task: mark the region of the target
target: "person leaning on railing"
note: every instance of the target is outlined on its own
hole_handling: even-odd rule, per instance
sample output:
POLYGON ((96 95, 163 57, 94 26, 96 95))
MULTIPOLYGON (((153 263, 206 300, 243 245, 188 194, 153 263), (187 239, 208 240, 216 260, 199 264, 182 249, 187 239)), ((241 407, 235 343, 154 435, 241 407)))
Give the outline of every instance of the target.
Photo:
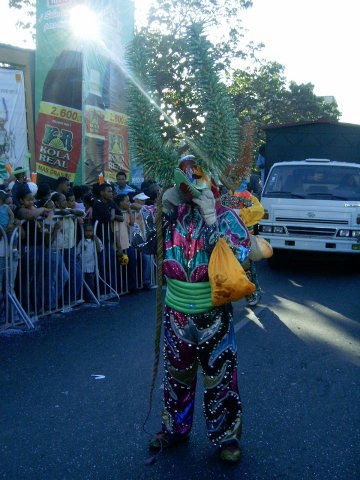
POLYGON ((77 222, 82 220, 84 213, 80 210, 69 208, 65 195, 61 193, 54 193, 52 196, 55 206, 55 215, 61 217, 61 228, 58 233, 55 241, 55 245, 62 255, 65 266, 69 274, 69 280, 70 284, 65 286, 64 290, 65 304, 76 301, 77 300, 81 289, 82 279, 82 275, 80 262, 77 261, 76 250, 76 238, 77 234, 76 230, 77 222))
MULTIPOLYGON (((104 249, 99 259, 99 265, 100 275, 103 280, 114 289, 117 287, 117 275, 116 260, 114 242, 114 234, 111 229, 113 221, 122 222, 123 220, 123 216, 113 201, 113 193, 111 185, 104 183, 106 184, 99 185, 97 192, 98 197, 94 201, 92 209, 93 222, 98 222, 96 234, 103 243, 104 249)), ((103 293, 105 292, 105 283, 102 281, 100 285, 103 293)))
POLYGON ((115 197, 114 202, 121 213, 124 221, 119 222, 115 220, 113 223, 113 227, 115 238, 117 253, 117 257, 119 261, 120 265, 127 265, 127 278, 128 282, 127 287, 129 293, 136 293, 136 271, 137 267, 136 252, 134 248, 130 244, 130 230, 134 224, 134 212, 130 207, 129 197, 128 194, 120 194, 115 197), (126 259, 124 263, 124 258, 126 259))
MULTIPOLYGON (((84 275, 84 280, 91 291, 96 297, 96 276, 98 273, 98 268, 97 257, 103 250, 103 245, 99 238, 94 233, 94 226, 89 222, 84 222, 84 235, 79 242, 77 246, 77 254, 80 259, 81 257, 84 275)), ((89 303, 93 301, 93 297, 89 294, 88 290, 84 287, 84 300, 89 303)))
POLYGON ((36 288, 31 290, 31 296, 29 293, 30 287, 36 285, 38 288, 41 278, 39 270, 39 260, 42 254, 42 241, 41 224, 36 220, 43 220, 43 218, 48 216, 51 210, 45 207, 36 208, 34 204, 34 198, 26 184, 19 186, 17 192, 18 207, 15 212, 15 216, 22 221, 21 234, 21 256, 22 274, 20 279, 22 296, 20 301, 28 312, 36 306, 40 291, 36 288))
MULTIPOLYGON (((68 280, 69 276, 62 256, 56 247, 56 242, 57 236, 61 230, 62 226, 61 222, 54 216, 55 204, 51 198, 47 200, 39 201, 39 206, 50 209, 50 212, 46 219, 40 223, 43 239, 42 251, 45 257, 45 267, 44 277, 46 278, 45 285, 44 306, 45 310, 52 310, 60 306, 59 300, 63 293, 64 286, 68 280)), ((43 281, 41 277, 40 283, 43 281)))

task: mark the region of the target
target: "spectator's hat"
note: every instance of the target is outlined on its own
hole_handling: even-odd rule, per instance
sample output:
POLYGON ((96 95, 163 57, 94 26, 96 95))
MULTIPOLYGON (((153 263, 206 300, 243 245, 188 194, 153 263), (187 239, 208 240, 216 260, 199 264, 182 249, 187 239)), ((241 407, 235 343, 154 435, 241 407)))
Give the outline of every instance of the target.
POLYGON ((145 193, 142 192, 138 194, 133 197, 133 200, 146 200, 150 198, 150 197, 145 194, 145 193))
POLYGON ((17 175, 27 173, 27 169, 23 167, 19 167, 15 168, 12 172, 12 174, 16 177, 17 175))
POLYGON ((27 185, 29 189, 33 196, 35 196, 38 190, 38 186, 35 183, 31 182, 27 182, 27 185))

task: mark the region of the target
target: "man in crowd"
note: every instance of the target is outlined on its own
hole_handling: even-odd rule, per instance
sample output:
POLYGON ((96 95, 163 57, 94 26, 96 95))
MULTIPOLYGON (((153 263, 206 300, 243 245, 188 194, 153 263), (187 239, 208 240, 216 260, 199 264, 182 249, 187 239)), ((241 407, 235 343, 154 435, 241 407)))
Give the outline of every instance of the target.
POLYGON ((111 186, 105 183, 99 186, 98 191, 98 196, 93 205, 93 210, 92 214, 94 223, 98 220, 99 224, 95 233, 103 243, 104 249, 100 258, 100 274, 107 284, 115 288, 117 282, 116 278, 115 265, 114 235, 112 229, 112 221, 123 222, 123 216, 113 201, 113 192, 111 186), (109 265, 111 266, 109 271, 109 265))
POLYGON ((71 187, 69 179, 66 177, 58 177, 55 188, 56 192, 62 194, 66 196, 71 187))
MULTIPOLYGON (((11 192, 12 192, 13 201, 16 206, 19 206, 18 195, 18 191, 23 189, 23 185, 27 186, 26 183, 26 169, 21 167, 17 167, 13 172, 13 174, 16 179, 15 183, 12 188, 11 192)), ((30 189, 28 187, 28 193, 30 193, 30 189)))
MULTIPOLYGON (((139 233, 145 240, 145 230, 144 217, 146 208, 144 203, 151 198, 142 192, 133 197, 133 206, 138 206, 135 211, 135 220, 133 230, 134 232, 139 233)), ((142 255, 142 271, 143 287, 146 291, 150 289, 151 281, 151 255, 144 253, 142 255)))
POLYGON ((126 194, 127 195, 130 193, 135 192, 135 190, 127 184, 127 179, 126 172, 124 171, 119 171, 117 174, 116 178, 117 182, 114 187, 116 195, 126 194))

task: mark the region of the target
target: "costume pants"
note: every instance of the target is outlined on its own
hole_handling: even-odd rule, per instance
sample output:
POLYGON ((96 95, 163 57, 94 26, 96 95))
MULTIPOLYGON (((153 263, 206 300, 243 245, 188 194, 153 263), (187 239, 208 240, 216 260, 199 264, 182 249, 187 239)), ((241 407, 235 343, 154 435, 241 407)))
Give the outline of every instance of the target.
POLYGON ((184 435, 189 434, 192 426, 198 365, 202 368, 204 388, 204 410, 209 438, 216 445, 232 441, 238 441, 241 435, 242 419, 242 410, 237 381, 237 365, 235 336, 232 318, 232 308, 230 304, 222 307, 216 307, 207 313, 190 315, 179 312, 167 306, 165 312, 164 353, 165 357, 164 403, 162 431, 184 435))
POLYGON ((152 258, 151 256, 147 254, 143 254, 142 257, 142 265, 143 273, 142 271, 143 279, 143 286, 147 288, 149 288, 151 284, 151 266, 152 258))
POLYGON ((257 273, 255 263, 254 261, 250 261, 249 268, 246 272, 247 275, 250 281, 254 284, 256 288, 255 292, 258 291, 259 291, 260 287, 259 285, 257 273))

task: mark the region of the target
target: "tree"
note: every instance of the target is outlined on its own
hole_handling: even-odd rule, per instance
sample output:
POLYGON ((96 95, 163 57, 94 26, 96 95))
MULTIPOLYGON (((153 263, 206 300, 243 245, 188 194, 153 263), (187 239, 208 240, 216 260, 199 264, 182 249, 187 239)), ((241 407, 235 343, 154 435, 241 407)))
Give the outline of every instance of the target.
POLYGON ((288 84, 284 71, 284 66, 276 62, 266 62, 258 65, 251 69, 241 70, 236 70, 229 79, 229 91, 232 97, 235 110, 241 125, 250 120, 255 124, 258 130, 256 145, 262 142, 261 126, 311 121, 315 121, 320 119, 336 121, 341 117, 336 104, 327 104, 322 97, 314 95, 314 87, 311 83, 305 84, 298 84, 292 81, 288 84))
POLYGON ((192 139, 184 137, 184 132, 179 130, 177 122, 168 117, 159 107, 162 102, 157 96, 156 84, 147 66, 152 62, 152 51, 140 36, 136 36, 132 44, 129 54, 129 59, 132 72, 134 76, 128 90, 129 104, 129 134, 131 153, 143 166, 146 175, 151 175, 166 184, 170 184, 173 177, 173 172, 179 157, 179 142, 176 142, 176 136, 186 141, 189 151, 197 155, 197 164, 216 174, 221 174, 229 161, 236 158, 238 146, 238 126, 226 87, 220 80, 217 69, 211 55, 211 44, 203 34, 203 28, 201 24, 193 24, 187 28, 185 37, 186 45, 186 62, 187 76, 191 79, 192 89, 197 98, 197 112, 203 119, 203 124, 198 136, 192 139), (162 117, 164 117, 169 131, 164 132, 162 128, 162 117))
POLYGON ((36 0, 9 0, 9 7, 14 8, 19 10, 23 8, 28 19, 28 21, 23 21, 21 20, 17 21, 17 26, 22 29, 26 30, 30 30, 33 39, 35 39, 35 28, 36 6, 36 0))
MULTIPOLYGON (((146 68, 153 79, 156 94, 166 115, 174 119, 179 130, 190 137, 198 137, 203 128, 204 114, 201 109, 201 104, 198 88, 194 81, 194 75, 189 66, 188 57, 188 41, 187 37, 190 25, 201 24, 209 42, 208 52, 215 70, 221 76, 225 79, 225 72, 230 66, 233 59, 237 57, 244 58, 255 52, 258 46, 243 47, 241 19, 242 9, 251 7, 252 1, 239 0, 155 0, 149 12, 147 25, 136 33, 136 42, 143 43, 151 54, 148 58, 146 68), (225 33, 220 37, 215 32, 220 30, 225 33)), ((177 133, 164 122, 161 127, 165 136, 174 141, 177 133)))

